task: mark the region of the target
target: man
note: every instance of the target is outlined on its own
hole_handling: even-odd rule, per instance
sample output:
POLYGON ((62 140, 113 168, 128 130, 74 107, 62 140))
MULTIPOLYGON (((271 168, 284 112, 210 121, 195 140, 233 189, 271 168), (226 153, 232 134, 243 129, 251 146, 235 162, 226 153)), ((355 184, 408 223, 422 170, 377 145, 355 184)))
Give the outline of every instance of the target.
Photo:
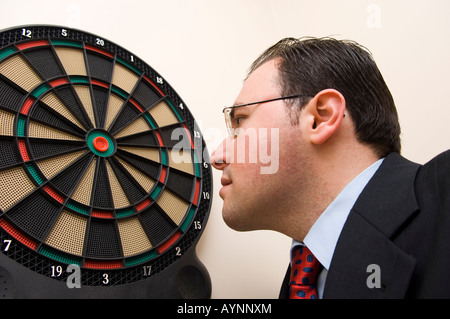
POLYGON ((357 43, 326 38, 294 39, 290 38, 282 40, 264 52, 253 64, 234 106, 224 109, 226 121, 231 134, 213 153, 211 159, 215 168, 223 171, 222 188, 219 193, 223 200, 223 217, 228 226, 239 231, 266 229, 278 231, 293 239, 292 257, 280 294, 280 298, 446 298, 450 297, 450 169, 450 152, 445 152, 423 166, 411 162, 400 156, 400 128, 393 99, 370 53, 357 43), (260 160, 246 161, 237 159, 243 144, 247 155, 261 151, 261 145, 278 151, 278 168, 276 172, 262 174, 262 168, 268 164, 260 160), (251 143, 251 136, 255 136, 261 143, 251 143), (300 274, 301 268, 307 272, 300 274))

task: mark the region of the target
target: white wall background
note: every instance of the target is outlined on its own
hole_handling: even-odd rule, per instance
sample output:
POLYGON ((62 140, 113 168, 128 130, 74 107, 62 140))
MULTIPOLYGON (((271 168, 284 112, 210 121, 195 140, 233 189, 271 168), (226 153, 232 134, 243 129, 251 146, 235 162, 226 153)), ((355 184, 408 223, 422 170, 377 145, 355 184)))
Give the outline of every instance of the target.
MULTIPOLYGON (((196 0, 132 0, 122 1, 116 0, 100 1, 32 0, 10 1, 1 0, 0 29, 29 24, 52 24, 75 28, 98 35, 125 48, 141 58, 158 71, 174 88, 186 103, 203 131, 210 150, 214 148, 225 133, 221 110, 223 106, 233 103, 242 85, 242 81, 251 62, 265 49, 283 37, 322 36, 332 35, 342 39, 356 40, 370 49, 390 88, 396 102, 402 125, 403 155, 417 162, 424 163, 435 155, 449 148, 450 126, 450 44, 450 0, 196 0)), ((277 233, 265 231, 241 233, 229 229, 222 220, 221 213, 222 202, 217 193, 220 188, 220 172, 214 171, 215 194, 208 224, 197 248, 198 254, 209 270, 213 285, 212 298, 276 298, 288 261, 289 239, 277 233)))

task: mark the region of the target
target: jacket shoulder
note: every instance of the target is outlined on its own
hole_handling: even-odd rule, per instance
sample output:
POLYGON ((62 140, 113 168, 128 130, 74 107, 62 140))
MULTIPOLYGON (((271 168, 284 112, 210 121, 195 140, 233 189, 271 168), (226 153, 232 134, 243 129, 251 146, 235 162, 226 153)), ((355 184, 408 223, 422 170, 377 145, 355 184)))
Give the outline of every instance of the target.
POLYGON ((420 193, 433 194, 437 196, 439 201, 446 201, 450 202, 450 150, 445 151, 432 159, 421 167, 418 172, 415 185, 417 190, 418 198, 424 200, 423 195, 421 197, 420 193))

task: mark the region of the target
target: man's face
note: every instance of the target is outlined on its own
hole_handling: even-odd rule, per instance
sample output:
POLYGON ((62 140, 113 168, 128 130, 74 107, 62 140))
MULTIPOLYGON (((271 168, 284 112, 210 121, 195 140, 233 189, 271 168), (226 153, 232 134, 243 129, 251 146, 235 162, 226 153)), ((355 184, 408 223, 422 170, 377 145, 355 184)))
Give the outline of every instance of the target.
MULTIPOLYGON (((223 217, 228 226, 234 229, 243 231, 261 229, 268 229, 277 230, 277 226, 282 220, 282 214, 288 204, 292 202, 292 187, 301 187, 301 181, 297 180, 298 171, 304 168, 300 165, 302 156, 301 151, 302 139, 299 126, 292 126, 284 101, 280 100, 260 104, 235 108, 233 112, 234 118, 238 119, 240 130, 238 136, 226 138, 212 154, 212 165, 223 172, 221 181, 223 186, 218 193, 224 202, 223 207, 223 217)), ((276 59, 265 63, 256 70, 247 78, 237 99, 235 105, 248 103, 281 97, 280 92, 276 59)))

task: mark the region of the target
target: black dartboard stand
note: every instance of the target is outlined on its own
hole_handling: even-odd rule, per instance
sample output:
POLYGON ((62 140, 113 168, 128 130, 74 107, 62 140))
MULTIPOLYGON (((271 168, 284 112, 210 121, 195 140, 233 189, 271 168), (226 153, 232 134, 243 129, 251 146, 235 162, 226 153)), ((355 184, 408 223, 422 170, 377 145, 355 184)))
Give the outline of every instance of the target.
POLYGON ((210 298, 211 284, 209 274, 196 255, 195 247, 208 219, 212 197, 212 177, 205 143, 192 115, 183 101, 162 76, 135 55, 100 36, 64 27, 39 25, 11 28, 0 33, 0 298, 210 298))

